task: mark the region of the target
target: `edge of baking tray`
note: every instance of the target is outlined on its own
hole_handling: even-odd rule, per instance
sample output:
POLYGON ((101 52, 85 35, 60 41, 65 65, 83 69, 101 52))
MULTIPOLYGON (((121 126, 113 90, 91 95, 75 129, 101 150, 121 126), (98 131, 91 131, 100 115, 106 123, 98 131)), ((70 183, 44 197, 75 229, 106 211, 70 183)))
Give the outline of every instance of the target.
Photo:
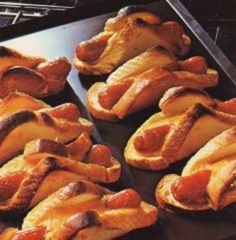
POLYGON ((236 86, 236 69, 235 67, 216 44, 207 33, 195 19, 180 1, 181 0, 165 0, 178 15, 195 36, 201 43, 218 64, 232 81, 236 86))
POLYGON ((68 23, 100 15, 115 11, 125 6, 129 5, 142 4, 146 4, 159 1, 157 0, 127 0, 123 1, 119 0, 97 0, 97 1, 82 5, 74 9, 70 9, 62 12, 54 12, 40 18, 31 19, 27 21, 17 23, 13 25, 10 25, 0 28, 0 41, 6 40, 30 33, 46 29, 68 23))
MULTIPOLYGON (((35 19, 21 23, 4 27, 0 29, 0 40, 2 41, 17 37, 22 35, 49 28, 79 20, 103 14, 114 11, 118 9, 127 5, 138 4, 145 4, 153 2, 156 2, 156 0, 128 0, 124 1, 116 0, 100 0, 95 3, 94 2, 90 4, 80 6, 80 7, 60 13, 53 13, 47 16, 43 17, 39 19, 35 19)), ((164 0, 173 10, 180 18, 216 62, 236 87, 236 69, 234 66, 216 44, 179 0, 164 0)))

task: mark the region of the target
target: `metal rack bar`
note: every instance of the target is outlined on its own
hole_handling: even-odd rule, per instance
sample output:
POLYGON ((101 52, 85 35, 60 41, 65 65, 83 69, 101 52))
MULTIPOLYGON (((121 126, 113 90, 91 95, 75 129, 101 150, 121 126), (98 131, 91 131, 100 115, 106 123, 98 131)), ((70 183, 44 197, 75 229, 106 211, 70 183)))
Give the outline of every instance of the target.
POLYGON ((180 1, 181 0, 166 0, 171 7, 178 13, 179 17, 183 20, 186 25, 195 30, 193 33, 195 36, 207 50, 212 57, 213 55, 216 62, 217 62, 219 66, 223 69, 230 79, 236 84, 236 71, 234 66, 217 46, 216 44, 203 29, 197 21, 187 14, 186 14, 188 11, 180 1))
POLYGON ((16 15, 12 22, 12 24, 14 24, 19 20, 22 15, 22 11, 19 11, 16 15))
POLYGON ((58 5, 42 4, 30 4, 26 3, 10 2, 0 2, 0 7, 9 8, 19 8, 42 9, 50 9, 59 11, 69 9, 73 9, 77 3, 77 1, 76 0, 73 6, 69 6, 61 5, 63 6, 58 5))
MULTIPOLYGON (((217 23, 223 23, 232 24, 236 24, 236 19, 230 18, 218 18, 217 21, 217 23)), ((216 22, 216 19, 207 17, 202 16, 204 17, 200 17, 199 19, 204 21, 211 22, 216 22)))
MULTIPOLYGON (((19 17, 28 18, 36 18, 44 16, 43 12, 42 14, 38 13, 37 14, 33 13, 23 13, 21 10, 21 16, 19 17)), ((0 16, 7 17, 15 17, 20 13, 18 12, 14 13, 6 12, 0 12, 0 16)))
POLYGON ((8 24, 14 24, 18 22, 22 18, 26 19, 35 18, 39 18, 44 16, 48 14, 49 12, 54 11, 62 11, 72 9, 78 4, 78 0, 75 0, 71 6, 67 6, 64 4, 59 6, 60 2, 60 0, 57 6, 55 3, 51 4, 49 0, 46 4, 24 3, 20 1, 10 2, 6 2, 0 1, 0 17, 12 18, 13 19, 9 19, 8 24))

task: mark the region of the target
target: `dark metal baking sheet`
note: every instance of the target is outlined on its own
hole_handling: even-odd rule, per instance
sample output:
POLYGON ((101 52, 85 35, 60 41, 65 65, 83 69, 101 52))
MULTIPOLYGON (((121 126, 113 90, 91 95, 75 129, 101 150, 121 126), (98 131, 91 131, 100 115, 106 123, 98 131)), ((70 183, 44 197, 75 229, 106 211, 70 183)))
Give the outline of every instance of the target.
MULTIPOLYGON (((85 7, 55 16, 50 16, 46 18, 24 24, 20 24, 6 28, 0 33, 0 38, 9 40, 2 42, 2 44, 33 55, 39 55, 51 58, 64 55, 73 60, 74 50, 79 41, 88 39, 101 31, 107 18, 114 15, 114 10, 131 3, 142 3, 145 1, 118 1, 114 0, 101 2, 91 8, 91 6, 85 7), (16 33, 19 37, 15 38, 16 33), (45 30, 49 26, 51 27, 45 30)), ((147 202, 155 204, 154 194, 154 190, 157 183, 165 174, 175 172, 179 173, 186 162, 184 161, 173 165, 169 169, 157 172, 144 171, 128 166, 123 159, 123 151, 128 139, 131 135, 145 120, 158 111, 157 104, 144 110, 130 116, 126 119, 118 123, 110 123, 92 118, 87 111, 85 98, 87 89, 96 81, 102 81, 106 79, 106 76, 101 77, 85 76, 81 75, 73 68, 69 76, 69 86, 60 94, 47 99, 48 102, 54 104, 71 101, 77 103, 82 111, 82 115, 92 120, 95 126, 95 130, 94 135, 95 141, 104 143, 112 147, 113 152, 122 164, 122 175, 120 180, 117 184, 108 185, 112 188, 118 190, 127 187, 132 187, 136 189, 147 202)), ((233 205, 216 214, 210 213, 193 216, 169 213, 162 210, 159 211, 159 219, 155 226, 130 233, 120 239, 140 240, 145 238, 147 240, 222 240, 229 237, 236 236, 236 206, 233 205)), ((211 67, 217 69, 220 74, 220 84, 216 87, 209 89, 209 91, 213 96, 223 100, 236 96, 236 87, 234 81, 236 73, 234 68, 222 53, 190 15, 179 1, 173 0, 168 0, 147 4, 161 16, 163 20, 176 20, 184 25, 185 29, 192 39, 192 45, 189 56, 196 55, 202 55, 206 57, 211 67), (197 30, 193 33, 192 26, 197 30), (181 18, 177 15, 181 13, 181 18)), ((2 217, 0 227, 8 225, 17 225, 21 221, 15 222, 11 219, 6 219, 2 217)))

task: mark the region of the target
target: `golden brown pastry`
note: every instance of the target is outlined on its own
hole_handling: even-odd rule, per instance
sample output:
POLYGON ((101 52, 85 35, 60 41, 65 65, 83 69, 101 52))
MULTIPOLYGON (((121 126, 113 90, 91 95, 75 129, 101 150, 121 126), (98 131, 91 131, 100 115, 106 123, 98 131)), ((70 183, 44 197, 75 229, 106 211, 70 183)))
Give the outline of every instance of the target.
POLYGON ((50 106, 42 101, 41 101, 30 96, 26 94, 19 92, 15 92, 10 94, 0 101, 0 119, 1 119, 15 112, 26 109, 29 110, 36 110, 50 108, 50 106))
POLYGON ((112 155, 111 151, 107 146, 98 144, 93 145, 87 133, 83 133, 78 139, 68 145, 64 145, 55 141, 44 139, 40 139, 34 140, 26 144, 23 155, 18 156, 14 158, 0 168, 0 212, 16 212, 23 211, 34 206, 52 193, 71 182, 86 179, 95 182, 101 182, 105 183, 114 182, 119 179, 121 168, 120 164, 112 155))
POLYGON ((200 89, 217 85, 218 81, 218 72, 207 67, 207 63, 203 57, 196 56, 183 61, 178 62, 174 55, 169 51, 162 47, 156 47, 148 50, 127 62, 109 76, 106 83, 102 82, 95 83, 89 90, 87 94, 87 104, 92 115, 99 119, 114 121, 126 117, 127 115, 137 111, 155 103, 164 93, 168 89, 174 86, 183 86, 192 87, 200 89))
POLYGON ((64 87, 66 80, 68 74, 71 68, 71 65, 66 57, 62 57, 49 61, 43 58, 39 57, 34 57, 26 56, 12 49, 0 45, 0 97, 4 97, 13 92, 18 91, 26 93, 34 97, 42 98, 50 95, 54 95, 62 91, 64 87))
POLYGON ((235 183, 236 163, 236 125, 220 134, 212 139, 192 157, 184 168, 181 176, 173 174, 165 176, 159 183, 156 189, 156 196, 158 203, 162 207, 175 209, 174 208, 190 211, 198 211, 210 209, 217 211, 236 201, 236 187, 235 183))
MULTIPOLYGON (((125 151, 125 158, 128 164, 139 168, 157 170, 167 168, 170 164, 183 159, 189 156, 198 150, 212 138, 225 130, 229 129, 236 124, 236 115, 232 114, 219 111, 217 105, 218 101, 212 99, 204 92, 200 90, 181 87, 168 90, 160 102, 160 107, 162 111, 150 117, 133 135, 128 142, 125 151)), ((224 105, 228 105, 227 101, 224 105)))
POLYGON ((108 19, 105 25, 104 30, 107 31, 111 31, 113 32, 119 30, 125 26, 128 22, 134 20, 138 18, 143 20, 151 24, 159 24, 161 21, 159 17, 153 12, 146 8, 142 6, 136 5, 131 5, 133 6, 128 6, 124 7, 118 11, 117 16, 108 19))
POLYGON ((110 240, 136 229, 145 227, 155 224, 157 217, 157 208, 142 201, 138 193, 130 188, 117 193, 112 192, 100 186, 84 181, 79 182, 71 183, 52 194, 48 198, 41 202, 28 213, 24 220, 21 230, 11 228, 4 231, 1 236, 7 237, 4 240, 9 240, 16 236, 24 236, 31 230, 38 236, 38 240, 52 240, 56 239, 65 240, 69 239, 80 240, 91 240, 95 239, 104 240, 110 240))
POLYGON ((35 68, 41 63, 45 61, 46 61, 46 59, 42 57, 28 56, 24 55, 19 52, 15 50, 4 46, 0 46, 0 59, 1 57, 0 65, 1 73, 7 69, 8 68, 14 66, 22 66, 30 68, 35 68))
POLYGON ((0 162, 1 164, 8 160, 23 150, 26 143, 37 138, 43 138, 51 140, 57 140, 58 142, 65 143, 77 138, 81 133, 86 132, 91 134, 92 130, 92 124, 87 120, 80 117, 80 113, 77 106, 71 103, 63 104, 57 107, 52 108, 48 105, 29 96, 21 93, 13 93, 0 102, 0 162))
POLYGON ((160 23, 160 18, 146 8, 134 6, 129 6, 120 10, 115 18, 108 19, 104 31, 89 40, 79 43, 76 49, 74 60, 75 67, 82 73, 90 75, 99 75, 109 73, 128 60, 138 55, 151 47, 162 46, 178 55, 184 55, 188 52, 191 42, 188 36, 184 32, 181 26, 175 22, 168 22, 160 23))

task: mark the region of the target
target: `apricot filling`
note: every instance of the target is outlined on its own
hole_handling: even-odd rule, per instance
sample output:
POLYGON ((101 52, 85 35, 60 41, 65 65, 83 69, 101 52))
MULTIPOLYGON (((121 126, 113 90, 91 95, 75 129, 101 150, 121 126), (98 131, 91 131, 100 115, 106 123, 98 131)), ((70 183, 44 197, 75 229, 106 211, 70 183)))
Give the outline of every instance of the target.
POLYGON ((231 99, 225 102, 219 103, 217 105, 217 110, 227 113, 232 114, 236 114, 236 98, 232 98, 234 99, 231 99))
POLYGON ((73 142, 67 145, 66 148, 69 153, 69 155, 71 158, 76 160, 79 161, 83 160, 86 153, 90 148, 92 145, 92 143, 90 139, 88 134, 86 133, 82 133, 79 138, 73 142))
POLYGON ((118 82, 114 84, 107 87, 98 94, 98 100, 102 107, 109 110, 114 106, 121 97, 128 89, 131 85, 133 81, 129 80, 125 80, 127 81, 118 82))
POLYGON ((100 36, 79 44, 76 49, 76 57, 82 61, 88 62, 92 62, 96 60, 100 57, 107 45, 107 43, 111 35, 107 34, 107 35, 100 36))
POLYGON ((113 195, 109 196, 106 202, 106 207, 110 209, 129 208, 137 208, 140 206, 141 202, 141 198, 139 194, 135 191, 132 189, 127 189, 113 195))
POLYGON ((189 204, 190 203, 206 203, 207 191, 207 186, 209 182, 211 175, 212 172, 209 170, 202 170, 202 171, 186 176, 180 178, 172 184, 171 189, 171 191, 175 199, 180 202, 189 204))
POLYGON ((73 121, 77 121, 79 119, 80 115, 80 113, 76 105, 71 103, 66 103, 53 108, 51 108, 40 110, 42 111, 53 117, 57 118, 61 118, 73 121))
POLYGON ((162 146, 164 139, 166 135, 169 131, 170 130, 170 126, 166 124, 151 129, 147 129, 143 131, 135 137, 134 142, 134 147, 137 151, 146 152, 150 152, 156 150, 157 150, 162 146))
POLYGON ((87 157, 86 162, 91 163, 95 163, 101 165, 105 167, 107 167, 111 166, 111 159, 112 155, 111 151, 108 146, 98 144, 96 145, 94 145, 89 151, 87 157))
POLYGON ((0 201, 3 201, 11 197, 16 191, 24 177, 25 177, 26 173, 23 171, 19 171, 19 172, 8 175, 2 176, 0 178, 0 201))
POLYGON ((18 231, 12 236, 11 240, 44 240, 45 238, 46 228, 42 226, 38 226, 40 227, 35 227, 24 230, 18 231))
POLYGON ((199 74, 206 74, 207 72, 207 64, 205 58, 204 58, 200 56, 197 56, 190 58, 184 61, 179 61, 179 63, 181 70, 186 71, 188 71, 192 73, 199 74))

